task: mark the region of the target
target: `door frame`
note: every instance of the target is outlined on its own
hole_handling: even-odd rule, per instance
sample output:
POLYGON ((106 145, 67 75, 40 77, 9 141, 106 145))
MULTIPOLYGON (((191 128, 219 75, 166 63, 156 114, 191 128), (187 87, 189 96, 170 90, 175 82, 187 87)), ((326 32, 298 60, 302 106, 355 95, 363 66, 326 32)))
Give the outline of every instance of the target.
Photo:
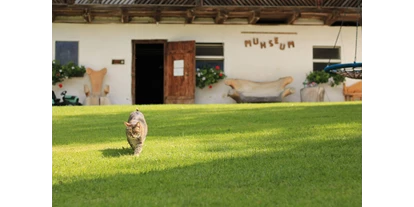
MULTIPOLYGON (((136 83, 136 73, 135 75, 136 67, 136 44, 163 44, 163 60, 164 64, 163 65, 164 83, 163 87, 165 88, 166 80, 165 81, 166 75, 166 65, 167 57, 166 53, 167 49, 167 44, 168 40, 166 39, 139 39, 137 40, 132 40, 132 58, 131 79, 131 91, 132 105, 136 105, 136 93, 135 89, 136 83)), ((165 92, 164 90, 163 99, 163 103, 165 103, 165 92)))

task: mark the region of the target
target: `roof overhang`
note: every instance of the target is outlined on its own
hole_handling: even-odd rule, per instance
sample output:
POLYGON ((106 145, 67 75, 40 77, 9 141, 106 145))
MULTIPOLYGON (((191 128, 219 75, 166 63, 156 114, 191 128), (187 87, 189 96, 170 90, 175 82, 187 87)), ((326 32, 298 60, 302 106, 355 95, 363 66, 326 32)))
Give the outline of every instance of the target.
POLYGON ((333 25, 339 22, 354 22, 355 24, 362 25, 362 0, 345 0, 341 1, 319 0, 303 0, 299 1, 281 0, 248 0, 228 1, 206 0, 177 0, 173 1, 157 0, 150 1, 138 0, 52 0, 52 22, 59 23, 141 23, 196 24, 302 24, 333 25))

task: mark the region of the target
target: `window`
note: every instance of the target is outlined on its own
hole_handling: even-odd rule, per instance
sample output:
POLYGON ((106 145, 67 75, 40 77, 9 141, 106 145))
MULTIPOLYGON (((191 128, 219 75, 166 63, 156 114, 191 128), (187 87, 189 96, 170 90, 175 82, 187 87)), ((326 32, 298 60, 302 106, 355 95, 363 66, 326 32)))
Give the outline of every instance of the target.
POLYGON ((55 50, 55 60, 60 61, 58 62, 62 65, 72 62, 76 65, 78 65, 78 42, 76 41, 56 41, 55 50))
POLYGON ((313 71, 319 71, 324 69, 328 64, 328 62, 331 66, 333 64, 337 64, 341 63, 340 47, 336 47, 334 48, 333 46, 329 47, 314 46, 313 49, 313 71))
POLYGON ((196 68, 200 68, 204 66, 213 67, 217 66, 218 65, 224 72, 224 55, 223 44, 221 43, 196 43, 196 68))

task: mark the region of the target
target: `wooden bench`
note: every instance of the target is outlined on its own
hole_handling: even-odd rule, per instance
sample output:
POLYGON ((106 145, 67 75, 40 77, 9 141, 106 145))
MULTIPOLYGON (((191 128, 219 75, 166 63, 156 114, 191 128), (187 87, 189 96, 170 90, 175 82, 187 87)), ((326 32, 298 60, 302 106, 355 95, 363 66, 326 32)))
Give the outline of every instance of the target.
POLYGON ((343 83, 343 94, 346 102, 347 101, 353 101, 357 99, 361 100, 362 102, 362 81, 360 81, 352 85, 347 87, 345 83, 343 83))

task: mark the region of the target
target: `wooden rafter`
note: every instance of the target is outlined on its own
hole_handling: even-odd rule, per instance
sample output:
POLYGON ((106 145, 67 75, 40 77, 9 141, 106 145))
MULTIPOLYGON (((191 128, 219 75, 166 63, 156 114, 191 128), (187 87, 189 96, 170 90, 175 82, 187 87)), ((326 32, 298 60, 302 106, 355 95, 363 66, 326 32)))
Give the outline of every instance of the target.
POLYGON ((256 24, 256 23, 260 18, 260 10, 254 10, 249 13, 251 13, 249 17, 248 18, 248 23, 251 24, 256 24))
POLYGON ((188 11, 187 9, 186 16, 186 23, 187 23, 191 24, 193 22, 195 18, 194 10, 193 9, 189 9, 188 11))
POLYGON ((334 11, 326 17, 324 23, 326 25, 331 25, 336 21, 337 21, 339 16, 339 12, 335 11, 334 11))
POLYGON ((341 8, 362 8, 362 0, 340 0, 342 1, 334 0, 283 0, 75 0, 52 0, 52 4, 83 5, 103 5, 120 6, 124 5, 131 6, 188 6, 199 7, 210 6, 217 7, 221 6, 242 7, 262 7, 260 8, 269 7, 302 7, 325 8, 330 8, 334 7, 341 8))
POLYGON ((217 14, 215 18, 215 23, 218 24, 223 24, 224 22, 228 17, 228 11, 224 10, 219 10, 217 13, 217 14))
MULTIPOLYGON (((79 21, 69 17, 83 17, 86 23, 93 22, 94 17, 121 17, 120 23, 131 23, 132 17, 150 17, 155 19, 155 21, 160 22, 162 17, 171 17, 185 19, 182 23, 186 23, 190 24, 194 23, 195 17, 206 18, 212 18, 216 24, 222 24, 228 19, 245 18, 247 24, 254 24, 272 21, 286 22, 286 24, 293 24, 298 17, 318 19, 324 21, 326 25, 331 25, 338 21, 358 21, 362 23, 361 16, 362 11, 361 7, 360 0, 345 0, 341 1, 331 0, 319 0, 318 5, 316 0, 301 0, 299 1, 287 0, 187 0, 83 0, 69 1, 71 0, 52 0, 52 21, 56 21, 57 17, 67 16, 64 18, 58 18, 59 22, 67 22, 69 23, 79 21)), ((114 22, 109 18, 103 21, 114 22)))
POLYGON ((89 23, 92 22, 93 18, 93 16, 91 14, 90 9, 85 9, 83 15, 83 19, 84 17, 85 22, 89 23))
POLYGON ((124 23, 129 23, 130 19, 130 17, 127 10, 126 9, 122 9, 121 13, 122 11, 121 22, 124 23))
POLYGON ((154 13, 153 19, 154 18, 156 22, 160 22, 161 20, 161 10, 160 9, 156 9, 154 13))
POLYGON ((288 24, 292 24, 301 16, 300 12, 295 12, 288 18, 287 23, 288 24))

